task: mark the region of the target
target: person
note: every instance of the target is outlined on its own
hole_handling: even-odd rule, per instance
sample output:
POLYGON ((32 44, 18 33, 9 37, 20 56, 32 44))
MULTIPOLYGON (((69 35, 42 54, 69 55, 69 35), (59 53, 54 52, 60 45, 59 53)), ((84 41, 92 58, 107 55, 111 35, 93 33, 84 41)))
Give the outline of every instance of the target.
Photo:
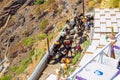
POLYGON ((70 21, 68 20, 66 20, 66 24, 68 24, 69 26, 70 21))
POLYGON ((78 13, 77 8, 75 8, 74 11, 74 12, 75 17, 78 13))
POLYGON ((78 33, 75 33, 73 40, 73 42, 74 40, 76 44, 76 40, 78 36, 78 33))
POLYGON ((65 35, 61 35, 59 39, 60 45, 62 45, 63 44, 64 46, 64 41, 66 37, 65 35))
POLYGON ((54 48, 59 49, 61 45, 59 41, 56 41, 54 44, 54 48))
POLYGON ((71 61, 67 58, 65 57, 66 58, 62 58, 61 62, 63 63, 70 64, 71 61))
POLYGON ((119 69, 120 71, 120 60, 119 58, 117 69, 119 69))
POLYGON ((78 32, 79 25, 78 28, 76 25, 74 28, 75 33, 79 33, 78 32))
POLYGON ((82 50, 80 45, 78 43, 75 48, 76 53, 80 52, 82 50))
POLYGON ((73 29, 71 30, 70 31, 70 35, 74 34, 75 32, 75 30, 73 29))
POLYGON ((61 53, 63 56, 62 57, 67 55, 68 54, 68 50, 65 48, 61 53))
POLYGON ((59 53, 55 56, 57 56, 54 60, 53 58, 54 62, 51 64, 55 64, 61 61, 61 60, 64 55, 61 53, 59 53))
MULTIPOLYGON (((64 40, 64 46, 69 53, 70 50, 71 53, 71 57, 72 55, 71 44, 72 42, 68 39, 66 40, 64 40)), ((68 56, 68 55, 67 54, 67 56, 68 56)))
POLYGON ((84 25, 85 26, 85 30, 89 29, 87 28, 89 27, 87 22, 85 22, 84 25))

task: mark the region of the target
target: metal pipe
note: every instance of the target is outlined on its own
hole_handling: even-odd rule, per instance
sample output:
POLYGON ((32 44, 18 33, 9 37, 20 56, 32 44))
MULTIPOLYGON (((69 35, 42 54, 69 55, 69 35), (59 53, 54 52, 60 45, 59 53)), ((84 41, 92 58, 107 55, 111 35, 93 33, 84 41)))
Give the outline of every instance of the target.
POLYGON ((47 37, 47 41, 48 53, 50 56, 50 51, 49 44, 48 33, 46 33, 47 37))

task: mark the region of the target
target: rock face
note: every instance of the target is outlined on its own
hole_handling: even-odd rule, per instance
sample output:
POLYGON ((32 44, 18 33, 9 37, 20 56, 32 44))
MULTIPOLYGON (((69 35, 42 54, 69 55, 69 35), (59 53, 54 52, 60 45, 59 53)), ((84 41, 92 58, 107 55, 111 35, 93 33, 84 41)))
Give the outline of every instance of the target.
POLYGON ((8 6, 3 8, 3 10, 0 15, 0 28, 4 25, 8 17, 8 15, 14 15, 17 11, 27 0, 12 0, 12 1, 8 6))
POLYGON ((1 3, 3 0, 0 0, 1 3))
MULTIPOLYGON (((10 66, 11 68, 11 65, 19 65, 21 61, 29 57, 30 55, 30 50, 34 49, 33 48, 33 44, 37 41, 41 41, 38 38, 40 33, 47 33, 49 34, 53 32, 54 31, 58 31, 60 27, 62 28, 64 23, 66 22, 64 21, 70 18, 72 10, 70 10, 70 3, 74 4, 76 3, 74 2, 78 0, 48 0, 52 2, 48 2, 48 4, 35 5, 34 2, 37 0, 0 0, 0 4, 5 3, 3 7, 2 6, 2 10, 0 6, 0 30, 5 27, 4 26, 9 15, 11 15, 11 16, 6 27, 2 32, 0 31, 0 61, 2 61, 3 60, 7 49, 8 43, 9 41, 9 47, 7 53, 7 57, 10 61, 11 62, 10 66), (28 44, 32 42, 29 46, 24 44, 26 43, 28 44), (61 3, 62 1, 66 3, 63 4, 61 3), (43 27, 44 29, 41 28, 43 27), (32 40, 33 38, 33 42, 32 40), (42 23, 43 22, 45 23, 42 23), (16 61, 17 60, 19 61, 16 61)), ((44 44, 40 46, 40 49, 43 45, 44 47, 44 44)), ((37 45, 34 47, 38 47, 38 43, 37 45)), ((81 11, 80 9, 79 11, 81 11)), ((52 38, 52 35, 51 36, 52 38)))

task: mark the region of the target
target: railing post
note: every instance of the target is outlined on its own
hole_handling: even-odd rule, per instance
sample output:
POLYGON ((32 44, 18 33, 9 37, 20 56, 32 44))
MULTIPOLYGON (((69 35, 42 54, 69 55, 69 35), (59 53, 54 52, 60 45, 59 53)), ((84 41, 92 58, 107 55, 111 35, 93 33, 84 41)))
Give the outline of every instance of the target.
POLYGON ((100 55, 101 58, 100 59, 101 64, 103 64, 103 50, 100 55))
POLYGON ((93 27, 91 27, 90 30, 90 45, 92 43, 93 31, 93 27))
POLYGON ((47 37, 47 42, 48 52, 50 56, 50 49, 49 44, 48 33, 46 33, 47 37))

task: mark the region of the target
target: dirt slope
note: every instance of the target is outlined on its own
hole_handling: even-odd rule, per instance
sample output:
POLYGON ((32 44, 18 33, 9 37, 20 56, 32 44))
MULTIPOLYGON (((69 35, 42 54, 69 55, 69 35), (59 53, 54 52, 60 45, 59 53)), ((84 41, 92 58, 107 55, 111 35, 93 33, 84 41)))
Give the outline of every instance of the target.
MULTIPOLYGON (((9 42, 9 46, 7 54, 7 58, 9 59, 10 63, 7 74, 4 75, 7 75, 8 73, 12 74, 12 77, 21 77, 26 78, 26 74, 29 76, 35 68, 35 67, 38 63, 40 59, 40 56, 36 61, 33 56, 32 58, 33 62, 26 67, 28 67, 25 73, 20 75, 16 72, 14 71, 12 72, 11 69, 13 67, 17 65, 17 66, 21 66, 21 62, 25 60, 27 58, 32 57, 30 56, 30 52, 33 48, 34 51, 37 51, 42 48, 44 49, 44 52, 42 53, 46 52, 47 49, 46 44, 46 38, 40 39, 38 35, 40 34, 44 34, 44 32, 49 31, 50 36, 52 36, 51 40, 51 44, 52 43, 59 32, 62 28, 65 23, 66 20, 74 17, 74 15, 73 13, 76 6, 78 10, 78 14, 82 12, 82 4, 76 4, 78 0, 51 0, 42 4, 38 5, 36 5, 33 3, 37 0, 0 0, 0 58, 1 62, 3 60, 5 56, 6 48, 9 42), (5 29, 3 29, 7 19, 10 14, 11 16, 11 17, 5 29), (55 35, 53 34, 51 33, 55 33, 55 35)), ((85 0, 85 10, 87 10, 88 9, 86 5, 86 3, 90 0, 85 0)))

